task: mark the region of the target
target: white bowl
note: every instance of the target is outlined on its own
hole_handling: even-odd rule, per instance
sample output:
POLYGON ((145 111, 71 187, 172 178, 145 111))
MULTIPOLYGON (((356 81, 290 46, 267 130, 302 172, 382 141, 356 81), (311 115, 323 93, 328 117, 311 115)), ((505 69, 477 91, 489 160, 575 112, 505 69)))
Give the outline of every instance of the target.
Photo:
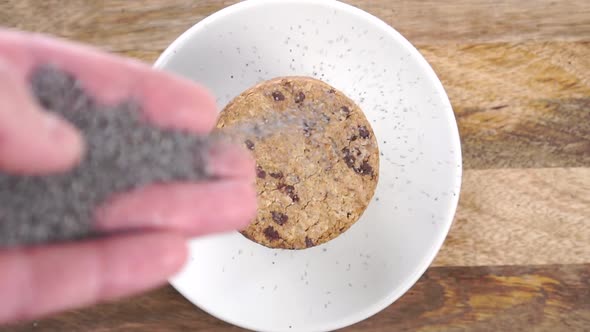
POLYGON ((453 112, 442 85, 429 65, 414 47, 395 30, 375 17, 354 7, 336 1, 308 0, 250 0, 228 7, 201 21, 183 34, 161 55, 155 66, 202 83, 217 95, 220 110, 235 96, 260 81, 284 75, 305 75, 320 78, 345 93, 359 104, 372 124, 381 151, 380 178, 373 200, 359 221, 341 236, 321 246, 299 251, 273 250, 253 243, 237 232, 191 240, 191 258, 182 271, 170 280, 172 285, 189 300, 212 315, 238 326, 259 331, 324 331, 338 329, 360 321, 385 308, 407 291, 426 270, 441 246, 451 225, 458 199, 462 171, 460 141, 453 112))

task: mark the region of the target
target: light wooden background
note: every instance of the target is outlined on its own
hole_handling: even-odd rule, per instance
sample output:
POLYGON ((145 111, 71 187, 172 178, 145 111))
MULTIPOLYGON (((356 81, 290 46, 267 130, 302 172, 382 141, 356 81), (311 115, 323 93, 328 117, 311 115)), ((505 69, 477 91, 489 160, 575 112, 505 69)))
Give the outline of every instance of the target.
MULTIPOLYGON (((503 0, 414 1, 410 0, 353 0, 347 1, 385 20, 410 40, 431 63, 447 90, 458 119, 464 154, 464 183, 455 223, 445 244, 434 264, 413 289, 392 306, 372 318, 351 327, 346 331, 590 331, 590 2, 586 0, 503 0)), ((141 1, 109 0, 98 1, 72 0, 0 0, 0 26, 49 33, 92 44, 106 50, 152 62, 175 37, 202 18, 236 1, 145 0, 141 1)), ((191 305, 169 286, 139 297, 67 313, 41 321, 14 326, 3 331, 177 331, 181 330, 234 331, 239 329, 212 318, 191 305)))

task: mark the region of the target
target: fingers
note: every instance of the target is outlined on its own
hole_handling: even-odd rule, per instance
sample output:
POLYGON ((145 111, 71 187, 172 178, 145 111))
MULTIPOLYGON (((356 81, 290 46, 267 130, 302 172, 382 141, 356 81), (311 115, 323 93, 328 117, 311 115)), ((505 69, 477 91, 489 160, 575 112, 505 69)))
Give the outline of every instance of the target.
POLYGON ((170 233, 153 233, 140 235, 129 235, 75 244, 69 244, 8 251, 0 253, 0 292, 2 299, 0 303, 0 323, 21 319, 28 319, 52 313, 130 294, 162 284, 171 275, 180 269, 186 258, 187 251, 183 237, 170 233))
POLYGON ((232 144, 220 142, 212 146, 209 151, 208 165, 209 173, 216 177, 225 178, 240 178, 244 180, 250 180, 253 184, 255 177, 255 162, 251 154, 243 148, 232 144))
POLYGON ((155 228, 160 229, 167 229, 191 235, 195 235, 241 229, 253 220, 257 210, 256 194, 254 186, 255 164, 251 154, 237 146, 219 143, 209 151, 209 168, 213 176, 222 179, 205 183, 154 185, 114 196, 96 212, 97 228, 105 232, 114 232, 120 230, 155 228))
POLYGON ((22 78, 6 64, 0 61, 0 170, 13 173, 26 174, 40 174, 64 171, 73 166, 81 157, 83 149, 83 141, 80 135, 72 126, 55 115, 42 111, 32 101, 26 87, 27 85, 22 78))
POLYGON ((213 182, 195 184, 191 183, 163 184, 144 187, 128 193, 117 195, 99 209, 96 215, 97 222, 96 226, 100 231, 111 232, 132 229, 164 229, 176 231, 190 235, 200 235, 244 228, 256 215, 256 193, 250 181, 236 180, 222 180, 213 182))
POLYGON ((141 103, 146 118, 163 127, 185 129, 200 133, 208 133, 215 124, 217 115, 215 101, 206 89, 191 82, 154 69, 136 61, 107 54, 85 46, 42 36, 18 32, 0 31, 0 57, 11 63, 22 77, 28 77, 36 66, 47 64, 51 64, 69 72, 81 81, 82 85, 100 101, 106 103, 115 103, 132 97, 141 103))
MULTIPOLYGON (((149 67, 134 61, 100 53, 90 48, 41 36, 15 32, 0 31, 0 57, 11 63, 16 74, 23 82, 38 65, 50 64, 66 71, 78 78, 83 86, 101 102, 114 103, 130 97, 140 101, 148 118, 160 126, 187 129, 200 133, 206 133, 212 129, 216 120, 215 102, 207 91, 191 82, 160 72, 154 71, 149 67)), ((163 227, 195 234, 239 228, 247 224, 255 214, 256 206, 255 192, 252 184, 254 177, 254 166, 249 154, 228 145, 212 148, 210 170, 220 179, 217 183, 155 185, 118 195, 97 212, 100 227, 109 230, 128 228, 163 227)), ((15 159, 14 152, 8 151, 4 158, 23 167, 34 167, 26 153, 15 159)), ((22 120, 7 123, 3 126, 14 131, 23 124, 22 120)), ((72 163, 62 161, 63 165, 51 160, 49 155, 49 165, 56 164, 63 167, 72 163)), ((20 146, 11 141, 5 146, 13 149, 20 146)), ((35 105, 29 99, 22 98, 32 109, 35 105)), ((59 133, 67 137, 67 130, 61 129, 59 133)), ((12 141, 19 138, 10 132, 12 141)), ((30 147, 24 145, 28 151, 38 151, 30 147)))

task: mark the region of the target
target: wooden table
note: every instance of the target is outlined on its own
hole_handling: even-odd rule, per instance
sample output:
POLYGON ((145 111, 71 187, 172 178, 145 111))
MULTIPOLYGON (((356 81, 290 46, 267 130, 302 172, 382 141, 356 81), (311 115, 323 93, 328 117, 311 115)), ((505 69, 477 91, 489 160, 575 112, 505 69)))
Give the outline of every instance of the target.
MULTIPOLYGON (((497 4, 494 0, 422 1, 354 0, 349 2, 384 19, 417 46, 438 73, 449 95, 458 119, 464 154, 464 183, 459 207, 452 230, 434 264, 414 287, 396 303, 377 315, 345 330, 350 331, 590 331, 590 3, 586 0, 505 0, 497 4)), ((200 19, 236 1, 145 0, 141 1, 109 0, 98 1, 70 0, 0 0, 0 25, 49 33, 96 45, 110 51, 152 62, 175 37, 200 19)), ((235 331, 239 329, 210 317, 186 301, 169 286, 138 297, 67 313, 41 321, 8 328, 3 331, 175 331, 184 330, 235 331)))

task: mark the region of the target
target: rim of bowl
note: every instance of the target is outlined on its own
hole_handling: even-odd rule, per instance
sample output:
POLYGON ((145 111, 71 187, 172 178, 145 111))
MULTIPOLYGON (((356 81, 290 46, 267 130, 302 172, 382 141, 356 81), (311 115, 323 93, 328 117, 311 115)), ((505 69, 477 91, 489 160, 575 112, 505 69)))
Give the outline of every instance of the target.
MULTIPOLYGON (((396 301, 410 289, 428 269, 442 246, 452 226, 460 195, 460 189, 462 181, 462 153, 457 123, 452 107, 442 83, 430 65, 418 50, 394 28, 377 17, 357 7, 335 0, 247 0, 228 6, 208 16, 195 24, 175 39, 156 60, 153 67, 161 70, 173 55, 175 50, 190 40, 192 36, 198 33, 210 23, 220 18, 238 13, 245 9, 278 2, 294 4, 305 6, 322 6, 351 13, 371 23, 407 50, 433 84, 436 92, 440 95, 443 106, 450 111, 445 114, 450 127, 450 135, 451 145, 457 152, 454 160, 457 165, 453 189, 457 189, 457 195, 453 196, 447 210, 445 220, 445 226, 431 246, 427 253, 416 265, 413 272, 406 277, 404 282, 376 302, 353 315, 347 316, 329 323, 312 326, 313 330, 326 331, 340 329, 362 321, 382 311, 396 301)), ((199 303, 196 299, 192 299, 184 295, 171 280, 170 284, 192 303, 214 317, 229 323, 246 329, 262 331, 246 322, 239 322, 221 312, 216 312, 199 303)), ((286 330, 291 332, 300 330, 296 327, 286 330)))

